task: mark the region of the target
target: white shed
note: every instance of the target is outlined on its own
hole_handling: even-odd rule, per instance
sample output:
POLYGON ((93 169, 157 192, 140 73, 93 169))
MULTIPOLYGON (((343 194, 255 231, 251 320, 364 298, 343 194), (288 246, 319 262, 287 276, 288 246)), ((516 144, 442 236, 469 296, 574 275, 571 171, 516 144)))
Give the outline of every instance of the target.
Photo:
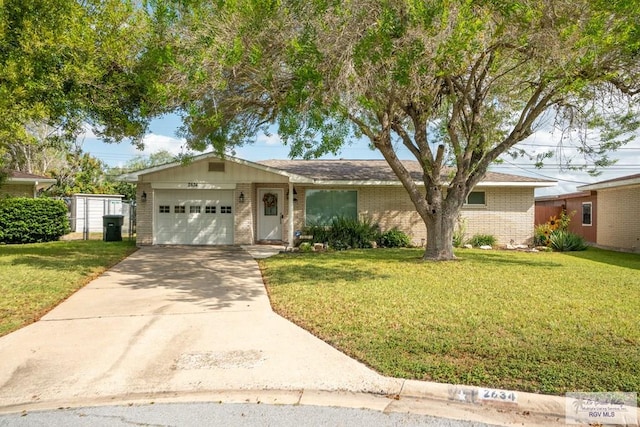
POLYGON ((70 220, 72 232, 81 232, 85 231, 94 232, 103 232, 103 215, 123 215, 123 204, 122 200, 124 196, 120 195, 88 194, 73 194, 71 201, 71 216, 70 220))

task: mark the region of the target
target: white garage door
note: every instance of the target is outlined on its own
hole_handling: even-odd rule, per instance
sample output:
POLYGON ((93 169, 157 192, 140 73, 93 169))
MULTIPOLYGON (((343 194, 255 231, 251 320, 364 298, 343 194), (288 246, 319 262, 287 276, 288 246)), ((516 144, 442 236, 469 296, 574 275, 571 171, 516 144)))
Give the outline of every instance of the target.
POLYGON ((228 244, 233 244, 234 215, 233 208, 233 191, 229 190, 156 190, 154 213, 155 222, 154 239, 155 244, 213 245, 228 244))

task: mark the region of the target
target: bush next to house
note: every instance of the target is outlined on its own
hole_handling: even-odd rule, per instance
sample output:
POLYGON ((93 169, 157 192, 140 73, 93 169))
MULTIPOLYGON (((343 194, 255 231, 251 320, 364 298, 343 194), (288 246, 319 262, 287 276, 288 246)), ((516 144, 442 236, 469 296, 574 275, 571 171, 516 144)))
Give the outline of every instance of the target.
POLYGON ((546 223, 538 225, 534 231, 534 244, 537 246, 546 246, 560 252, 569 251, 579 251, 586 250, 588 246, 585 242, 583 237, 574 233, 569 232, 568 229, 571 217, 575 212, 568 214, 563 211, 558 219, 554 216, 550 217, 546 223))
POLYGON ((572 251, 579 251, 586 250, 587 246, 582 237, 576 234, 567 231, 561 230, 556 230, 550 234, 549 239, 549 245, 553 250, 561 252, 572 251))
POLYGON ((494 246, 496 242, 496 240, 495 236, 487 234, 475 234, 469 241, 470 244, 475 247, 486 246, 494 246))
POLYGON ((303 234, 313 236, 312 240, 316 243, 327 243, 331 249, 340 250, 364 248, 371 248, 373 242, 377 241, 380 234, 380 230, 378 225, 368 220, 361 220, 344 217, 332 218, 330 225, 309 225, 303 229, 303 234))
POLYGON ((44 242, 58 240, 62 235, 67 234, 70 230, 67 207, 63 201, 44 198, 7 198, 0 200, 0 243, 14 244, 44 242))
POLYGON ((377 244, 381 247, 391 248, 410 247, 411 245, 411 240, 407 234, 398 229, 395 227, 381 234, 377 240, 377 244))

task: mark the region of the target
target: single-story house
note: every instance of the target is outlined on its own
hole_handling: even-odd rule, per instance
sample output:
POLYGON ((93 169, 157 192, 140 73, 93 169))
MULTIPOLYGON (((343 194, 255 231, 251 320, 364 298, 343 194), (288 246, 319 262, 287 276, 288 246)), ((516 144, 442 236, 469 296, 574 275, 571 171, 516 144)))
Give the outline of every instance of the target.
MULTIPOLYGON (((146 169, 124 176, 123 180, 137 183, 137 244, 142 245, 177 244, 195 245, 250 244, 265 242, 293 242, 295 232, 310 223, 319 222, 338 215, 369 219, 380 224, 382 231, 396 227, 407 233, 415 244, 423 244, 427 239, 425 226, 398 179, 384 160, 274 160, 255 162, 229 157, 221 159, 212 154, 204 154, 185 164, 178 162, 146 169)), ((469 196, 462 214, 467 220, 467 237, 479 233, 495 235, 499 244, 526 244, 532 241, 534 221, 534 188, 556 185, 553 181, 490 172, 469 196)), ((406 161, 405 165, 418 183, 422 183, 422 172, 417 162, 406 161)))
POLYGON ((596 213, 598 220, 595 242, 598 246, 611 249, 635 252, 640 252, 640 217, 638 213, 640 209, 640 174, 637 174, 603 181, 577 187, 578 190, 597 194, 597 207, 593 206, 592 214, 596 213))
POLYGON ((10 171, 6 180, 0 187, 0 197, 10 196, 13 197, 25 197, 32 198, 36 197, 38 190, 55 183, 56 180, 48 177, 39 175, 16 171, 10 171))
POLYGON ((563 211, 570 216, 569 231, 583 237, 587 243, 596 243, 598 222, 597 215, 597 193, 593 190, 573 193, 539 197, 535 198, 535 225, 543 224, 549 221, 551 217, 559 218, 563 211))

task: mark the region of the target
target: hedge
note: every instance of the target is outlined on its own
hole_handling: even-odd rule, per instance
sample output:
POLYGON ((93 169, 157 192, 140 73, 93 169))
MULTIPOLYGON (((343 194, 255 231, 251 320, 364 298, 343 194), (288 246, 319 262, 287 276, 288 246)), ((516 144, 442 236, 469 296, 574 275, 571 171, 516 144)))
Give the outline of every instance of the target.
POLYGON ((44 198, 6 198, 0 200, 0 243, 16 244, 55 241, 70 231, 67 206, 63 201, 44 198))

